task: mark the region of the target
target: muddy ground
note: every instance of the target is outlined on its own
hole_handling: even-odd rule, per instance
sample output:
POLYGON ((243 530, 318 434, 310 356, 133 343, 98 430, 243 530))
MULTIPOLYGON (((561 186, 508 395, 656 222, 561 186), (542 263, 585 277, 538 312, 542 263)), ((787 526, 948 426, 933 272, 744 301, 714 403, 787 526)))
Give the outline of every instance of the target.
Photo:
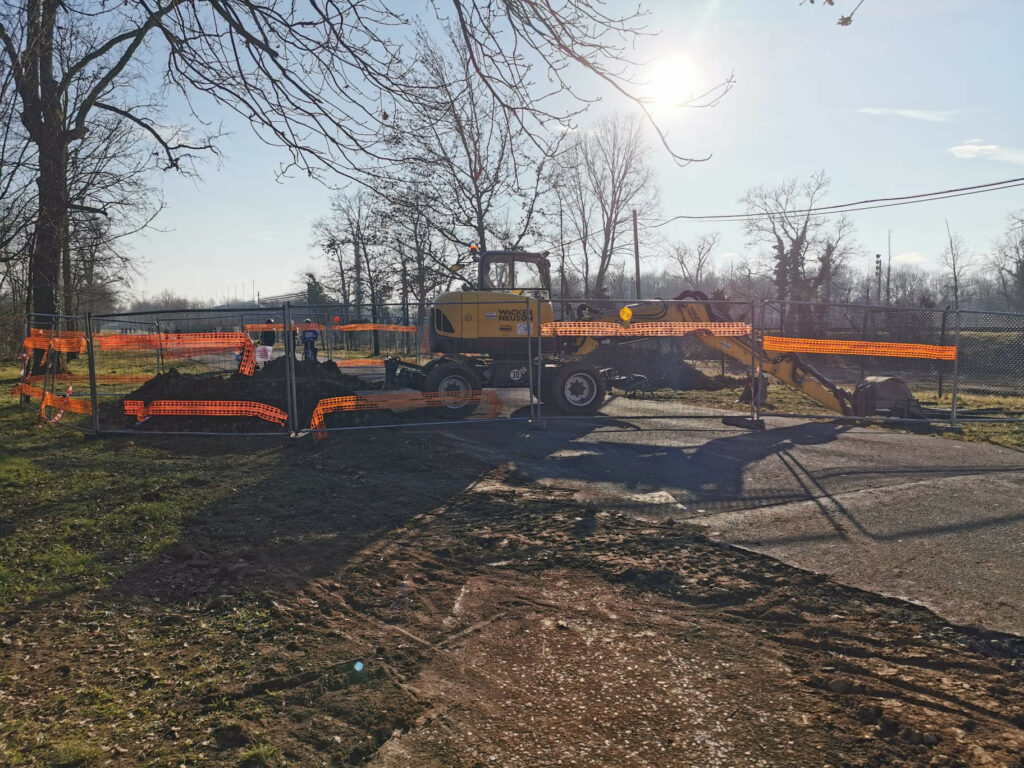
POLYGON ((140 765, 608 766, 1024 766, 1024 640, 979 629, 951 626, 924 608, 856 590, 764 557, 708 541, 696 528, 670 520, 640 520, 583 499, 571 488, 537 484, 511 467, 488 464, 442 434, 393 434, 366 440, 350 436, 292 452, 285 470, 328 473, 337 483, 304 499, 212 507, 194 519, 177 544, 104 589, 20 608, 0 615, 0 741, 27 764, 140 765), (69 726, 84 744, 68 744, 69 726))

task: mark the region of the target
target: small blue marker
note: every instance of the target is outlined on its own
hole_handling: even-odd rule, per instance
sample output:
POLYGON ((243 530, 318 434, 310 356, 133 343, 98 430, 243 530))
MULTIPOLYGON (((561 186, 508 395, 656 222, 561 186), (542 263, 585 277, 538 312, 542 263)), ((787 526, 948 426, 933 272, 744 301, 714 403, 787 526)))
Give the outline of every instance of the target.
POLYGON ((364 665, 362 661, 356 661, 354 665, 354 668, 356 672, 360 672, 364 669, 364 665))

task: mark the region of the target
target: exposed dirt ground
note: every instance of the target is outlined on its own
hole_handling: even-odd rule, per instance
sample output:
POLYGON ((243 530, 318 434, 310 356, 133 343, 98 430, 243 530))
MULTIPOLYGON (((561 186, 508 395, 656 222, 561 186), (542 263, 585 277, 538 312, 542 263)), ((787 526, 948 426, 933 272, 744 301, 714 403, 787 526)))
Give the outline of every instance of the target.
MULTIPOLYGON (((282 410, 286 409, 285 358, 279 357, 259 367, 252 376, 236 374, 230 376, 186 374, 172 368, 148 381, 133 392, 125 396, 123 400, 140 400, 147 404, 155 400, 208 400, 251 401, 271 405, 282 410)), ((364 382, 343 372, 334 363, 305 360, 295 362, 298 424, 308 425, 314 408, 321 399, 347 395, 370 386, 364 382)), ((235 418, 171 417, 163 416, 151 423, 153 429, 169 431, 226 431, 249 432, 272 431, 274 426, 253 418, 235 418)), ((124 414, 122 401, 106 405, 102 417, 107 428, 137 426, 146 429, 148 425, 135 425, 135 417, 124 414)))
POLYGON ((1024 639, 948 625, 924 608, 858 591, 752 553, 709 542, 698 530, 672 521, 642 521, 582 500, 573 490, 537 484, 510 468, 488 465, 442 435, 413 438, 398 433, 370 441, 354 437, 295 452, 292 468, 330 474, 329 490, 285 503, 252 490, 248 510, 212 508, 196 517, 175 546, 102 589, 20 607, 0 614, 0 756, 17 765, 149 765, 608 766, 1024 766, 1024 639), (386 476, 373 471, 389 461, 402 468, 386 476))

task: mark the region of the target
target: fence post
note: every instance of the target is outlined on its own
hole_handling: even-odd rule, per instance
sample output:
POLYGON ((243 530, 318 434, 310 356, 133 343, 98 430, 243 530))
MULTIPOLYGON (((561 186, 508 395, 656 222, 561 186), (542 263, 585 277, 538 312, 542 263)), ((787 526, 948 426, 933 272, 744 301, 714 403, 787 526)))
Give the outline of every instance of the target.
POLYGON ((535 318, 531 301, 528 296, 526 304, 528 312, 527 335, 527 367, 528 385, 530 408, 530 422, 537 421, 538 415, 536 409, 536 400, 534 396, 534 362, 532 338, 535 327, 538 334, 538 346, 539 342, 540 325, 539 320, 540 303, 537 299, 537 315, 535 318))
POLYGON ((953 374, 952 396, 951 413, 950 418, 952 427, 956 428, 957 424, 958 392, 959 388, 959 371, 961 331, 961 314, 959 308, 955 312, 955 342, 956 354, 954 359, 953 374))
MULTIPOLYGON (((537 301, 537 356, 536 385, 536 409, 538 422, 544 427, 544 418, 542 396, 543 387, 542 384, 542 374, 544 367, 542 342, 543 336, 542 323, 542 306, 540 300, 537 301)), ((531 398, 533 394, 531 390, 531 398)))
POLYGON ((93 431, 97 435, 100 431, 98 405, 98 397, 97 382, 95 364, 95 352, 92 325, 92 313, 87 311, 86 320, 87 352, 88 368, 90 384, 93 431))
MULTIPOLYGON (((948 305, 942 312, 942 318, 940 330, 940 335, 939 346, 945 346, 946 342, 947 317, 949 310, 948 305)), ((938 376, 938 397, 941 399, 943 391, 943 378, 944 368, 941 361, 937 365, 939 371, 938 376)))
POLYGON ((287 301, 282 309, 282 313, 285 342, 285 354, 286 358, 285 371, 286 402, 289 432, 293 434, 297 433, 295 378, 294 366, 295 360, 294 338, 292 332, 291 305, 287 301))

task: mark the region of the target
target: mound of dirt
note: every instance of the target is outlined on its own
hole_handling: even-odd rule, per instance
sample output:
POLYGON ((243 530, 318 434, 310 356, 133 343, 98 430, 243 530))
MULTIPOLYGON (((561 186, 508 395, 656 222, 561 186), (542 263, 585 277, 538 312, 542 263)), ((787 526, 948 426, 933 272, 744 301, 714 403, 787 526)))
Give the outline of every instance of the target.
MULTIPOLYGON (((223 376, 184 374, 173 368, 151 379, 126 396, 123 400, 140 400, 147 405, 155 400, 246 401, 262 403, 287 411, 286 372, 286 358, 282 357, 269 362, 250 376, 235 374, 223 376)), ((355 377, 342 373, 334 362, 297 361, 295 365, 296 387, 299 425, 308 427, 314 407, 321 399, 348 395, 371 386, 355 377)), ((162 416, 138 426, 146 429, 178 431, 224 431, 235 432, 274 431, 277 425, 250 417, 240 417, 162 416)), ((134 417, 123 415, 123 403, 118 403, 105 413, 106 422, 124 426, 136 423, 134 417)))
POLYGON ((720 389, 721 385, 699 371, 684 359, 684 348, 676 338, 651 338, 626 345, 611 344, 603 346, 586 357, 586 361, 600 367, 611 367, 621 374, 635 374, 646 377, 651 389, 702 390, 711 391, 720 389))

